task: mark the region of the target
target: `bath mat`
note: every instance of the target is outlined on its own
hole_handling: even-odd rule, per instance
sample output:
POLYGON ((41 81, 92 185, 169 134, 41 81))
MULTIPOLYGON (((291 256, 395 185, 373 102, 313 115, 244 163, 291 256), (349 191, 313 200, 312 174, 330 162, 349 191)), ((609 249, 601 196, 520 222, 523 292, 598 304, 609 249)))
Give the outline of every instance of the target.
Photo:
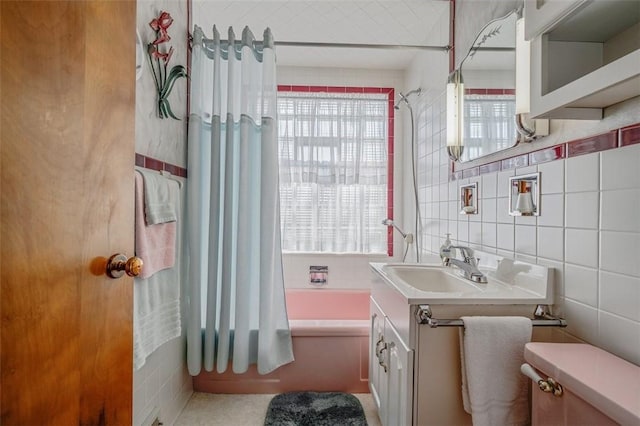
POLYGON ((358 399, 352 395, 339 392, 290 392, 277 395, 271 401, 268 408, 264 426, 368 426, 363 409, 358 399))

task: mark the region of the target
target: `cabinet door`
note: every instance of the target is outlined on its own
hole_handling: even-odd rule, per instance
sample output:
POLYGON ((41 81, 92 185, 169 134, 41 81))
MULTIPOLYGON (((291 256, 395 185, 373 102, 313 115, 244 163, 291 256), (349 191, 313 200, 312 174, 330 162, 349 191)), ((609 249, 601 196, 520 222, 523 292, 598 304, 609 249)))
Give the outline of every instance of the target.
POLYGON ((587 2, 587 0, 524 0, 525 36, 526 40, 531 40, 549 29, 565 16, 587 2))
POLYGON ((379 359, 385 355, 381 353, 384 343, 384 316, 381 310, 375 302, 371 300, 370 344, 369 349, 369 387, 375 404, 378 410, 380 418, 383 419, 383 412, 386 413, 385 407, 386 405, 386 373, 383 366, 379 365, 379 359))
POLYGON ((387 425, 402 426, 412 424, 413 384, 413 371, 414 351, 409 349, 407 345, 403 342, 390 321, 385 322, 385 338, 387 341, 388 366, 387 413, 387 425))

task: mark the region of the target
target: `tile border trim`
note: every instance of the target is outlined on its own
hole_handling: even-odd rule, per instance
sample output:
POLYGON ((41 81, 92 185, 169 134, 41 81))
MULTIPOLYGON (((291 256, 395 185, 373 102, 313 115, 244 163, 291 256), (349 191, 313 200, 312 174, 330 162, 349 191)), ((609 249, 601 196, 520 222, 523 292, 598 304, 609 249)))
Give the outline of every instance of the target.
POLYGON ((135 165, 139 167, 143 167, 149 169, 157 171, 166 171, 176 176, 187 178, 187 169, 179 166, 174 165, 170 163, 164 162, 135 152, 135 165))
POLYGON ((464 169, 452 171, 449 176, 449 182, 469 177, 522 167, 530 166, 557 160, 624 147, 635 144, 640 144, 640 122, 628 126, 603 133, 563 143, 507 158, 464 169))

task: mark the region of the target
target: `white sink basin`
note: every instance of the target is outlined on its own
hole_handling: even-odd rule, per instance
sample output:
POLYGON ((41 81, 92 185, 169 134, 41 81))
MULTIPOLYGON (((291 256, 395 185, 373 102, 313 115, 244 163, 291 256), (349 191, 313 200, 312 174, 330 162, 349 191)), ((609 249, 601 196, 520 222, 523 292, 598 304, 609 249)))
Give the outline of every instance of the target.
POLYGON ((509 304, 514 305, 553 304, 552 275, 547 267, 499 257, 495 255, 482 253, 480 269, 487 277, 488 281, 486 284, 472 282, 459 275, 459 269, 455 267, 446 267, 439 265, 395 263, 370 263, 371 267, 382 282, 401 293, 409 304, 476 304, 487 305, 491 304, 502 305, 509 304))
POLYGON ((469 281, 451 274, 443 267, 400 264, 389 264, 382 267, 383 271, 387 272, 389 276, 399 279, 408 285, 418 290, 427 292, 448 293, 460 293, 467 292, 482 291, 482 288, 469 281))

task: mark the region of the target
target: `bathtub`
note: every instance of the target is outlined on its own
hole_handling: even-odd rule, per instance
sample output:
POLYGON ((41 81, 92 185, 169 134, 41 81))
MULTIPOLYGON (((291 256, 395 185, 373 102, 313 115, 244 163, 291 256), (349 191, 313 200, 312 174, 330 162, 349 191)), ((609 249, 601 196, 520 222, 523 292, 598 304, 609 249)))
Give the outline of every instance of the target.
POLYGON ((292 336, 295 361, 282 367, 267 375, 259 375, 254 365, 246 373, 238 375, 231 372, 231 366, 224 374, 203 371, 193 379, 193 390, 200 392, 241 394, 250 393, 274 393, 309 390, 318 391, 337 391, 353 393, 368 393, 369 303, 369 290, 288 289, 286 293, 287 309, 292 336))

